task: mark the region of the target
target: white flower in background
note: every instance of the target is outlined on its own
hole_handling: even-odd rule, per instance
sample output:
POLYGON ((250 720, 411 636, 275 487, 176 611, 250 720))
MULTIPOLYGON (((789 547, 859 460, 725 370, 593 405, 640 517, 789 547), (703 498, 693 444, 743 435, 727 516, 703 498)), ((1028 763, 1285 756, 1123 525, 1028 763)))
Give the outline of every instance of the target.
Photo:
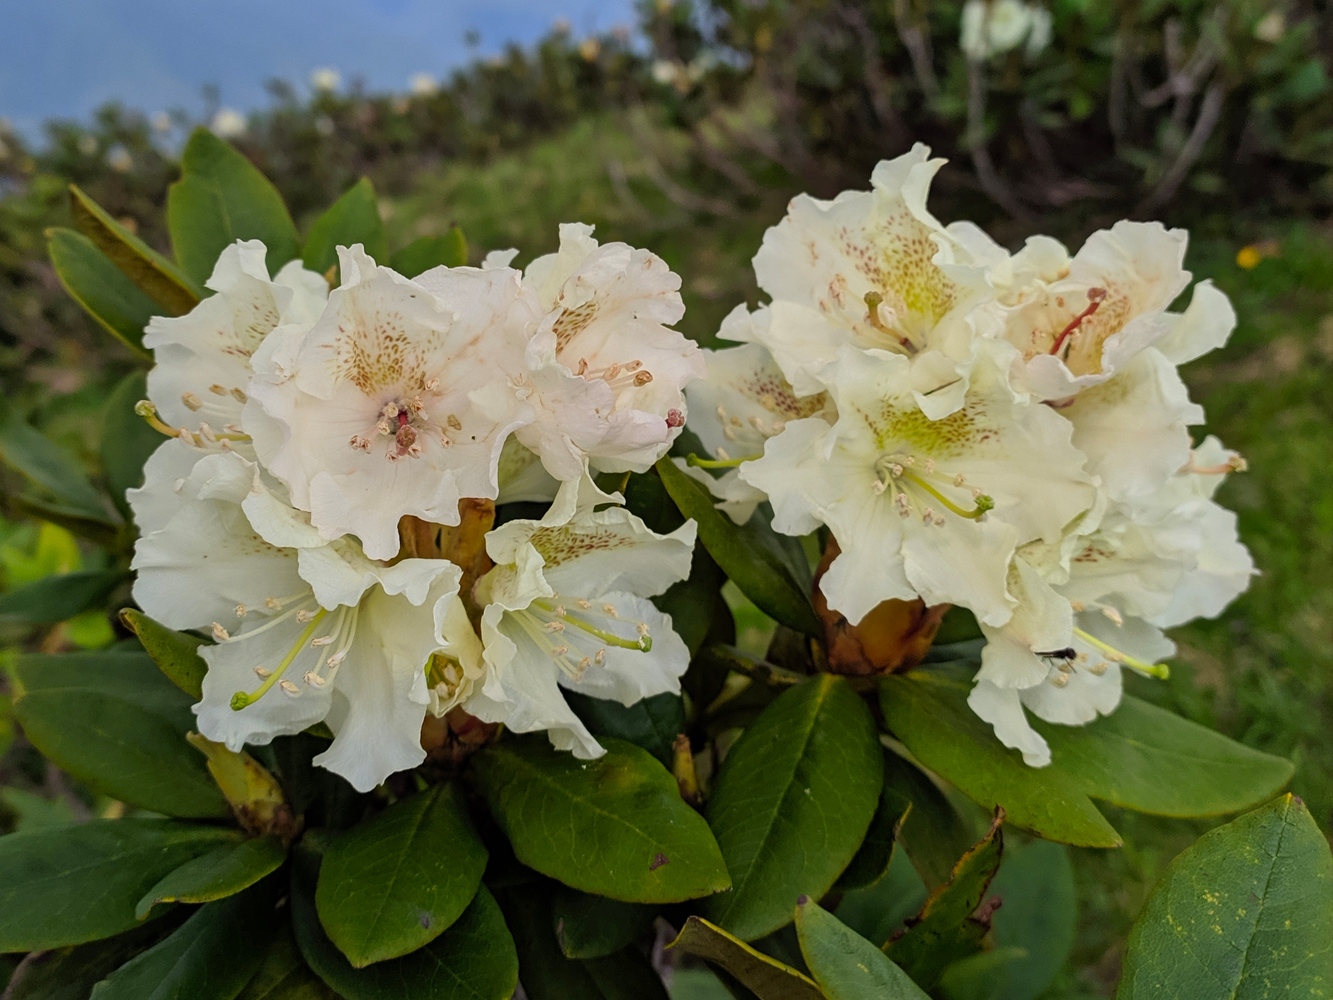
POLYGON ((855 624, 879 602, 892 598, 964 605, 985 623, 998 626, 1009 620, 1013 603, 1006 590, 1009 563, 1017 546, 1036 539, 1056 542, 1073 519, 1095 504, 1093 481, 1083 470, 1084 456, 1070 444, 1071 425, 1050 408, 1014 397, 1005 380, 1004 349, 991 346, 979 353, 963 407, 938 420, 928 417, 911 391, 910 360, 901 355, 847 348, 826 374, 839 419, 831 426, 819 417, 790 421, 782 433, 766 442, 763 458, 740 466, 740 478, 769 495, 777 531, 800 536, 826 523, 842 549, 819 584, 831 607, 855 624))
POLYGON ((589 225, 567 224, 560 226, 560 251, 535 260, 525 271, 523 285, 535 294, 544 313, 526 349, 528 373, 523 377, 521 393, 536 409, 536 420, 518 430, 519 440, 539 455, 550 474, 563 482, 580 477, 586 460, 600 472, 644 471, 668 450, 684 423, 683 385, 703 375, 703 356, 695 343, 669 327, 683 316, 679 279, 657 255, 618 242, 599 246, 589 225))
POLYGON ((438 90, 438 82, 432 74, 424 72, 414 73, 409 79, 408 86, 411 95, 419 97, 428 97, 434 95, 438 90))
POLYGON ((154 351, 155 365, 147 376, 148 394, 160 417, 173 428, 183 428, 207 441, 220 434, 223 440, 242 438, 240 423, 252 374, 252 357, 269 333, 282 324, 304 329, 314 322, 326 302, 328 287, 322 276, 304 269, 298 260, 285 265, 274 280, 269 277, 264 243, 253 240, 236 242, 223 250, 205 287, 216 293, 204 299, 187 314, 179 317, 153 316, 144 333, 144 345, 154 351))
POLYGON ((116 144, 107 151, 106 158, 108 166, 114 171, 120 173, 128 173, 133 167, 134 163, 133 156, 126 147, 120 144, 116 144))
POLYGON ((336 735, 331 747, 313 759, 366 792, 391 774, 424 760, 419 733, 429 702, 426 668, 434 653, 453 649, 444 635, 462 571, 445 560, 404 559, 390 566, 368 560, 348 538, 330 545, 273 491, 257 467, 233 452, 203 453, 180 440, 166 441, 148 463, 145 486, 128 494, 143 535, 136 546, 134 597, 147 614, 174 628, 211 628, 217 644, 199 649, 208 667, 196 712, 200 732, 238 751, 245 743, 262 744, 325 720, 336 735))
POLYGON ((1050 13, 1043 7, 1018 0, 968 0, 963 9, 960 28, 960 48, 967 57, 974 60, 981 60, 1013 50, 1026 42, 1025 53, 1030 59, 1041 53, 1050 42, 1052 26, 1050 13))
POLYGON ((247 131, 248 125, 246 118, 241 112, 231 108, 224 107, 219 109, 214 115, 210 123, 210 130, 220 138, 227 139, 239 137, 247 131))
POLYGON ((339 249, 342 282, 318 321, 299 338, 274 338, 251 392, 263 412, 281 427, 275 435, 246 418, 264 465, 290 488, 294 505, 311 513, 311 521, 327 540, 350 534, 360 539, 371 559, 391 559, 399 550, 398 523, 404 514, 447 525, 457 524, 459 498, 496 498, 498 461, 507 436, 532 416, 508 383, 511 373, 521 370, 525 335, 536 319, 530 295, 520 287, 518 273, 509 269, 436 268, 410 280, 376 263, 358 246, 339 249))
POLYGON ((799 395, 815 394, 826 388, 822 371, 845 345, 890 351, 912 358, 911 383, 924 409, 937 418, 960 406, 976 338, 975 321, 990 319, 973 308, 991 296, 982 264, 1005 255, 974 226, 943 227, 925 207, 930 182, 944 160, 930 160, 928 148, 918 143, 909 153, 875 167, 871 192, 844 192, 828 202, 801 195, 791 201, 786 218, 767 232, 753 263, 759 285, 772 299, 765 318, 756 322, 756 338, 768 348, 799 395))
POLYGON ((150 120, 151 128, 158 133, 166 133, 171 131, 174 125, 172 117, 167 111, 160 110, 153 113, 150 120))
POLYGON ((341 86, 342 78, 338 70, 328 67, 322 67, 314 70, 310 76, 310 84, 312 89, 318 92, 334 92, 341 86))
POLYGON ((587 476, 564 483, 552 507, 541 520, 511 521, 487 534, 486 547, 496 566, 479 581, 474 592, 484 608, 481 625, 487 675, 463 707, 484 722, 501 722, 515 732, 547 730, 553 745, 587 760, 604 752, 564 700, 561 687, 628 705, 657 694, 676 691, 690 658, 685 644, 673 630, 670 619, 647 600, 688 576, 696 530, 692 520, 668 535, 657 535, 624 507, 595 508, 622 498, 600 492, 587 476))

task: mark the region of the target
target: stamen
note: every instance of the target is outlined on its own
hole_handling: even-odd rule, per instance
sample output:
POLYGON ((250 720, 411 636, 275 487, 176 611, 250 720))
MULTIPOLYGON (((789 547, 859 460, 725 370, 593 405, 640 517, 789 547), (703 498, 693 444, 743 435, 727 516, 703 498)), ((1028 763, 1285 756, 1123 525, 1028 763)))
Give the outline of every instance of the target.
POLYGON ((872 327, 881 333, 894 339, 899 347, 911 355, 916 353, 916 347, 909 339, 885 324, 879 312, 879 308, 884 302, 883 296, 879 292, 872 291, 865 294, 864 301, 868 311, 867 320, 872 327))
POLYGON ((294 683, 289 680, 282 680, 278 685, 284 693, 294 697, 300 695, 300 689, 294 683))
POLYGON ((233 387, 230 391, 230 395, 239 402, 244 404, 244 403, 248 402, 248 396, 240 387, 233 387))
POLYGON ((254 673, 262 679, 265 679, 271 676, 272 671, 262 666, 257 665, 253 669, 254 673))
POLYGON ((1100 640, 1083 630, 1075 628, 1074 635, 1103 654, 1111 662, 1120 663, 1143 674, 1164 680, 1169 679, 1170 671, 1167 664, 1151 664, 1131 656, 1100 640))
POLYGON ((1060 351, 1066 342, 1085 320, 1094 314, 1106 298, 1108 293, 1104 288, 1093 287, 1087 290, 1086 294, 1090 304, 1071 321, 1058 336, 1049 352, 1050 355, 1058 355, 1060 351))
POLYGON ((244 618, 248 612, 248 608, 243 604, 238 604, 235 609, 235 613, 238 618, 244 618))
POLYGON ((202 401, 198 396, 191 392, 184 392, 181 397, 182 403, 189 409, 193 411, 201 410, 203 405, 202 401))
POLYGON ((224 642, 230 639, 230 634, 219 622, 212 622, 212 632, 213 636, 217 642, 224 642))
MULTIPOLYGON (((278 680, 305 647, 310 638, 327 612, 321 608, 302 632, 281 662, 256 690, 252 692, 237 691, 232 696, 230 706, 235 711, 239 711, 259 700, 278 680)), ((288 681, 283 681, 281 685, 283 690, 290 694, 299 692, 295 685, 288 681)))
POLYGON ((225 386, 215 383, 209 386, 209 391, 216 395, 223 396, 228 394, 228 390, 225 386))

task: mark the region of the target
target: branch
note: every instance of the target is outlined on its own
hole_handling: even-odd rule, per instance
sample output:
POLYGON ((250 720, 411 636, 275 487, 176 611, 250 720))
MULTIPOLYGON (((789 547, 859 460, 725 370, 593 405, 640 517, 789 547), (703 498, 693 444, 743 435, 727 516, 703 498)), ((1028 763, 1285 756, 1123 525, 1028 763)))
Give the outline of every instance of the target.
POLYGON ((1154 213, 1173 197, 1197 160, 1221 117, 1227 91, 1221 82, 1213 82, 1205 92, 1194 127, 1176 159, 1152 191, 1136 208, 1133 215, 1144 216, 1154 213))

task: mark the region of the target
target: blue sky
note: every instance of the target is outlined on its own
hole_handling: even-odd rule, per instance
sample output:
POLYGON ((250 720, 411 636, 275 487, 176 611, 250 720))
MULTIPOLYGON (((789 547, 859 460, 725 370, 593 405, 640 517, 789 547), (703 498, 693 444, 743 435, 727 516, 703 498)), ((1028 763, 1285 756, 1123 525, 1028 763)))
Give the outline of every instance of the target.
POLYGON ((577 35, 633 23, 633 0, 274 0, 8 0, 0 20, 0 114, 29 133, 47 117, 81 117, 106 100, 115 99, 150 112, 180 106, 199 111, 203 85, 217 84, 224 105, 245 109, 266 103, 263 81, 277 76, 303 85, 316 67, 334 67, 347 79, 360 74, 376 90, 405 89, 410 75, 426 71, 440 77, 470 56, 463 37, 469 29, 480 33, 482 54, 496 51, 509 41, 529 42, 543 35, 558 18, 569 21, 577 35))

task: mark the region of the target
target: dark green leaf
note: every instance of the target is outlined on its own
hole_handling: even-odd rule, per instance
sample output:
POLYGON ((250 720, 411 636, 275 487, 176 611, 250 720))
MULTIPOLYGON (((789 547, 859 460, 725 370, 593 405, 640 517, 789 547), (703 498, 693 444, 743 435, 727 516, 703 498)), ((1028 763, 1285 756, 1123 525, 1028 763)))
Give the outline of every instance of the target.
POLYGON ((286 858, 286 848, 277 836, 266 835, 219 847, 186 863, 166 875, 143 896, 136 906, 136 915, 142 920, 156 905, 175 902, 196 904, 210 902, 231 896, 253 885, 278 868, 286 858))
POLYGON ((975 834, 938 786, 917 767, 886 748, 884 755, 885 769, 885 786, 909 801, 912 807, 899 832, 898 840, 927 886, 933 888, 943 885, 950 877, 954 863, 974 842, 975 834))
POLYGON ((170 261, 126 229, 75 185, 69 185, 71 214, 77 227, 139 288, 153 299, 167 315, 175 316, 187 314, 202 297, 202 289, 170 261))
POLYGON ((870 941, 884 942, 910 918, 918 913, 928 894, 927 888, 904 851, 895 849, 888 871, 875 885, 845 893, 834 913, 841 921, 870 941))
POLYGON ((937 890, 928 898, 919 915, 901 937, 893 939, 883 947, 885 952, 918 983, 927 988, 933 987, 946 967, 953 962, 981 950, 982 939, 989 929, 989 911, 978 912, 1000 863, 1003 847, 999 815, 984 838, 961 858, 955 867, 950 882, 937 890))
POLYGON ((732 877, 733 890, 706 902, 705 916, 744 941, 761 937, 791 922, 797 899, 804 894, 817 898, 827 892, 858 850, 874 814, 883 778, 881 750, 869 710, 844 679, 823 673, 783 692, 729 750, 717 778, 706 812, 732 877))
POLYGON ((739 980, 761 1000, 826 1000, 814 982, 798 970, 758 951, 738 938, 698 916, 691 916, 687 920, 678 937, 668 946, 709 961, 739 980))
POLYGON ((149 946, 166 932, 163 924, 154 922, 111 937, 77 946, 30 953, 19 965, 3 994, 4 1000, 87 1000, 95 984, 149 946))
POLYGON ((1289 781, 1295 769, 1290 761, 1243 746, 1214 731, 1128 695, 1112 714, 1080 728, 1033 722, 1051 746, 1053 767, 1075 779, 1089 796, 1138 811, 1176 817, 1210 816, 1239 811, 1270 798, 1289 781))
POLYGON ((21 418, 4 399, 0 396, 0 459, 55 498, 72 514, 108 524, 113 522, 102 496, 93 486, 81 469, 58 448, 21 418))
POLYGON ((393 254, 389 266, 410 279, 437 266, 455 267, 466 265, 468 261, 468 246, 462 230, 455 226, 442 236, 418 238, 393 254))
POLYGON ((121 514, 128 520, 131 513, 125 495, 127 490, 142 486, 144 481, 144 466, 148 458, 166 439, 135 412, 135 403, 148 397, 144 373, 132 372, 119 382, 106 403, 102 425, 101 454, 103 467, 111 497, 121 514))
POLYGON ((75 653, 58 656, 32 655, 21 657, 14 668, 19 687, 13 710, 31 743, 63 769, 102 793, 158 812, 185 817, 221 817, 229 814, 226 802, 199 756, 190 751, 183 737, 194 727, 189 698, 168 685, 147 656, 134 652, 75 653))
POLYGON ((940 977, 936 992, 946 1000, 994 1000, 1010 968, 1027 957, 1027 949, 1014 947, 997 947, 987 951, 980 951, 955 962, 946 968, 940 977))
POLYGON ((714 500, 706 487, 680 470, 669 457, 664 457, 656 467, 664 485, 682 513, 698 523, 698 539, 726 574, 755 605, 780 623, 807 634, 819 636, 822 632, 810 601, 808 571, 802 576, 789 540, 774 532, 762 512, 757 511, 746 525, 738 526, 714 507, 714 500))
POLYGON ((368 179, 362 178, 315 221, 310 230, 302 256, 305 267, 322 274, 338 263, 336 248, 362 244, 366 253, 380 263, 384 263, 388 257, 387 242, 373 187, 368 179))
POLYGON ((928 1000, 927 996, 910 977, 873 944, 861 937, 815 903, 807 901, 796 909, 796 925, 802 953, 816 981, 829 1000, 928 1000))
POLYGON ((57 276, 68 294, 101 326, 143 359, 151 355, 142 345, 143 332, 152 316, 161 311, 157 303, 137 286, 88 238, 70 229, 54 228, 47 230, 48 252, 57 276))
POLYGON ((95 605, 100 606, 112 590, 126 577, 121 571, 80 571, 71 573, 45 577, 0 595, 0 622, 8 621, 35 624, 52 624, 65 621, 95 605))
POLYGON ((363 969, 355 969, 325 934, 317 915, 314 898, 319 860, 308 848, 297 851, 290 904, 298 946, 310 967, 337 993, 348 1000, 405 1000, 418 997, 433 1000, 509 1000, 518 981, 518 962, 513 942, 497 903, 483 885, 467 908, 448 930, 426 946, 406 956, 381 962, 363 969))
POLYGON ((582 963, 605 1000, 670 1000, 662 980, 647 957, 641 952, 631 947, 614 954, 589 960, 582 963))
POLYGON ((308 966, 297 948, 289 926, 283 926, 259 969, 238 996, 236 1000, 338 1000, 337 996, 308 966))
POLYGON ((648 905, 623 902, 580 892, 560 885, 555 891, 552 899, 554 930, 561 951, 569 958, 586 959, 607 956, 628 946, 651 928, 657 909, 648 905))
POLYGON ((167 220, 175 256, 181 268, 198 283, 204 283, 211 275, 221 251, 238 240, 260 239, 267 247, 267 264, 271 275, 299 255, 300 237, 279 192, 241 152, 203 128, 194 130, 181 156, 182 176, 169 190, 167 220))
POLYGON ((1175 1000, 1210 1000, 1219 997, 1247 1000, 1274 997, 1328 997, 1333 979, 1333 855, 1302 801, 1288 794, 1205 835, 1174 860, 1149 898, 1131 933, 1116 1000, 1171 998, 1175 1000))
POLYGON ((678 695, 666 693, 643 699, 628 707, 612 700, 587 696, 565 690, 565 699, 594 736, 622 739, 646 750, 670 769, 673 759, 672 746, 677 735, 685 730, 684 700, 678 695))
POLYGON ((121 819, 59 829, 47 828, 0 837, 0 952, 20 952, 79 944, 116 934, 136 926, 135 903, 168 872, 224 842, 240 839, 238 830, 154 819, 121 819))
POLYGON ((126 608, 120 612, 121 621, 137 636, 147 652, 163 673, 178 688, 195 699, 202 697, 202 682, 207 666, 197 652, 198 647, 204 644, 204 639, 169 629, 136 609, 126 608))
POLYGON ((76 508, 29 494, 21 494, 9 497, 9 503, 14 513, 48 521, 94 543, 103 548, 114 550, 122 547, 125 541, 121 528, 104 514, 95 517, 76 508))
POLYGON ((1036 840, 1016 850, 1008 844, 1004 862, 989 889, 1004 905, 993 917, 995 945, 1024 953, 988 975, 989 994, 996 1000, 1033 1000, 1048 988, 1063 965, 1074 945, 1077 920, 1074 875, 1068 849, 1063 845, 1036 840))
POLYGON ((320 920, 330 939, 357 968, 413 952, 433 940, 457 920, 477 892, 488 854, 476 833, 456 784, 440 785, 400 801, 335 840, 325 854, 315 897, 320 920))
POLYGON ((843 892, 872 885, 880 879, 888 870, 898 835, 912 808, 911 802, 886 785, 882 790, 868 831, 856 854, 835 883, 835 890, 843 892))
POLYGON ((1001 745, 987 724, 974 714, 966 702, 969 685, 923 670, 884 678, 881 682, 881 704, 888 728, 927 767, 958 787, 964 794, 987 808, 1003 805, 1008 821, 1043 837, 1080 846, 1119 847, 1120 837, 1093 804, 1079 782, 1054 767, 1032 768, 1023 763, 1020 754, 1001 745))
POLYGON ((645 751, 621 740, 605 739, 606 755, 588 762, 552 748, 543 735, 507 739, 475 755, 470 769, 521 863, 575 888, 629 902, 675 902, 719 892, 731 885, 717 844, 702 818, 681 800, 676 779, 645 751))
POLYGON ((94 988, 91 1000, 232 1000, 259 969, 276 922, 275 905, 278 893, 276 881, 270 880, 231 897, 202 906, 174 933, 127 963, 94 988))

